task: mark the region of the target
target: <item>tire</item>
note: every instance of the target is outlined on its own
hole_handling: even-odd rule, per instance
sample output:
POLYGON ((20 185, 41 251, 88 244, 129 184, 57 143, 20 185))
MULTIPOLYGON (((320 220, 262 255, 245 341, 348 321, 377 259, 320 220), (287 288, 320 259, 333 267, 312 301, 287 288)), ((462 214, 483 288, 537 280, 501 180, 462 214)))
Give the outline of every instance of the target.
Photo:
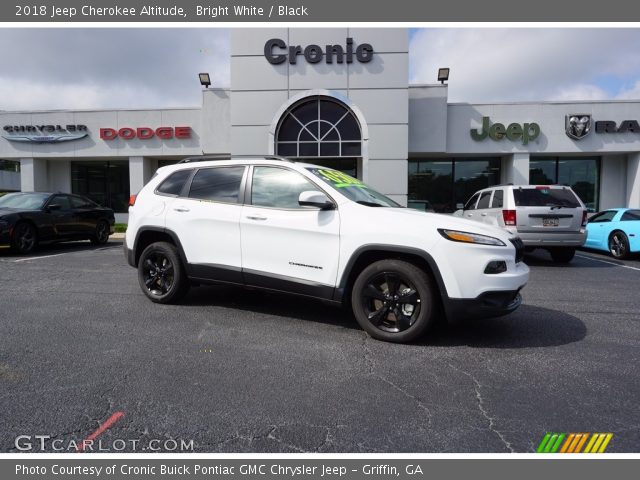
POLYGON ((20 254, 29 254, 36 249, 38 242, 36 229, 32 224, 25 222, 21 222, 16 225, 14 229, 11 241, 11 246, 13 250, 20 254))
POLYGON ((106 221, 102 220, 97 223, 96 228, 94 235, 90 240, 93 245, 103 245, 107 243, 109 239, 109 225, 106 221))
POLYGON ((164 304, 177 302, 187 293, 190 284, 175 245, 165 242, 156 242, 146 247, 140 257, 138 264, 138 278, 141 289, 149 299, 154 302, 164 304))
POLYGON ((608 243, 609 250, 613 257, 620 260, 628 258, 630 249, 628 237, 626 235, 623 231, 618 230, 611 233, 608 243))
POLYGON ((377 261, 365 268, 359 275, 354 283, 351 293, 351 304, 356 319, 360 325, 371 337, 389 342, 404 343, 414 340, 424 333, 434 323, 435 299, 433 282, 426 272, 404 261, 391 259, 377 261), (403 299, 409 300, 403 303, 403 299))
POLYGON ((576 250, 575 248, 567 247, 559 247, 555 248, 550 248, 549 252, 552 258, 555 263, 569 263, 574 258, 576 250))

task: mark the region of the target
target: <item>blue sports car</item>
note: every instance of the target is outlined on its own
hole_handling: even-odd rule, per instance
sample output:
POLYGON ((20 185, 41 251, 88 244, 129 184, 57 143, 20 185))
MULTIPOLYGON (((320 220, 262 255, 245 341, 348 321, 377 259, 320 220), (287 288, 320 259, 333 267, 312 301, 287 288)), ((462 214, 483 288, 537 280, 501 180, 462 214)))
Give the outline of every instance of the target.
POLYGON ((632 252, 640 252, 640 209, 617 208, 603 211, 596 214, 588 220, 587 229, 587 239, 584 246, 590 248, 601 250, 608 251, 616 258, 621 259, 627 258, 632 252))

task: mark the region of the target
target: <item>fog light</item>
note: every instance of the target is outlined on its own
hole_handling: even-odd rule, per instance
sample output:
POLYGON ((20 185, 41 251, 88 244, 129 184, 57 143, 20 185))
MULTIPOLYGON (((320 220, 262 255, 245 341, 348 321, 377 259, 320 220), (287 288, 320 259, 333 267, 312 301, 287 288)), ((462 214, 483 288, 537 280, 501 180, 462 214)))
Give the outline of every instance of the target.
POLYGON ((507 271, 507 266, 505 261, 490 261, 484 271, 485 274, 498 274, 507 271))

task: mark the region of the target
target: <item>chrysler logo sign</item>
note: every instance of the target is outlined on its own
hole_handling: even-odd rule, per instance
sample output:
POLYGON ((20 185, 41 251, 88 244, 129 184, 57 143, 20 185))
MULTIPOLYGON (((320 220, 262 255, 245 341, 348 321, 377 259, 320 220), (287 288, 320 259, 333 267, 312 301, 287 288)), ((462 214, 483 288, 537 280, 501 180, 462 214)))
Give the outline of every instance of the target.
POLYGON ((68 125, 64 126, 58 125, 5 125, 3 128, 5 134, 1 135, 6 139, 15 142, 42 143, 57 143, 80 139, 88 136, 88 128, 84 125, 68 125))

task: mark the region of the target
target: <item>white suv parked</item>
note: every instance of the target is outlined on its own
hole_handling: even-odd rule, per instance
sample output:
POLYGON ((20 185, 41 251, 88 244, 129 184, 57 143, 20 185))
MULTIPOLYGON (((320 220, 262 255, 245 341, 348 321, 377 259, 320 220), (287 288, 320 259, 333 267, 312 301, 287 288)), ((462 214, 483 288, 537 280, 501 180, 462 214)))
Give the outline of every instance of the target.
POLYGON ((376 339, 407 342, 421 335, 437 318, 442 308, 448 318, 501 316, 515 310, 521 303, 520 290, 528 281, 529 269, 522 261, 523 246, 520 240, 506 230, 458 218, 406 209, 356 179, 333 169, 271 157, 213 160, 194 158, 158 170, 157 175, 133 198, 124 248, 129 265, 137 268, 141 290, 154 302, 166 303, 177 301, 193 283, 228 283, 298 294, 350 305, 360 326, 376 339))
POLYGON ((559 185, 499 185, 478 191, 464 205, 462 216, 470 219, 504 228, 521 238, 527 250, 538 248, 547 249, 556 263, 567 263, 573 259, 577 247, 581 247, 586 241, 587 208, 570 187, 559 185))

